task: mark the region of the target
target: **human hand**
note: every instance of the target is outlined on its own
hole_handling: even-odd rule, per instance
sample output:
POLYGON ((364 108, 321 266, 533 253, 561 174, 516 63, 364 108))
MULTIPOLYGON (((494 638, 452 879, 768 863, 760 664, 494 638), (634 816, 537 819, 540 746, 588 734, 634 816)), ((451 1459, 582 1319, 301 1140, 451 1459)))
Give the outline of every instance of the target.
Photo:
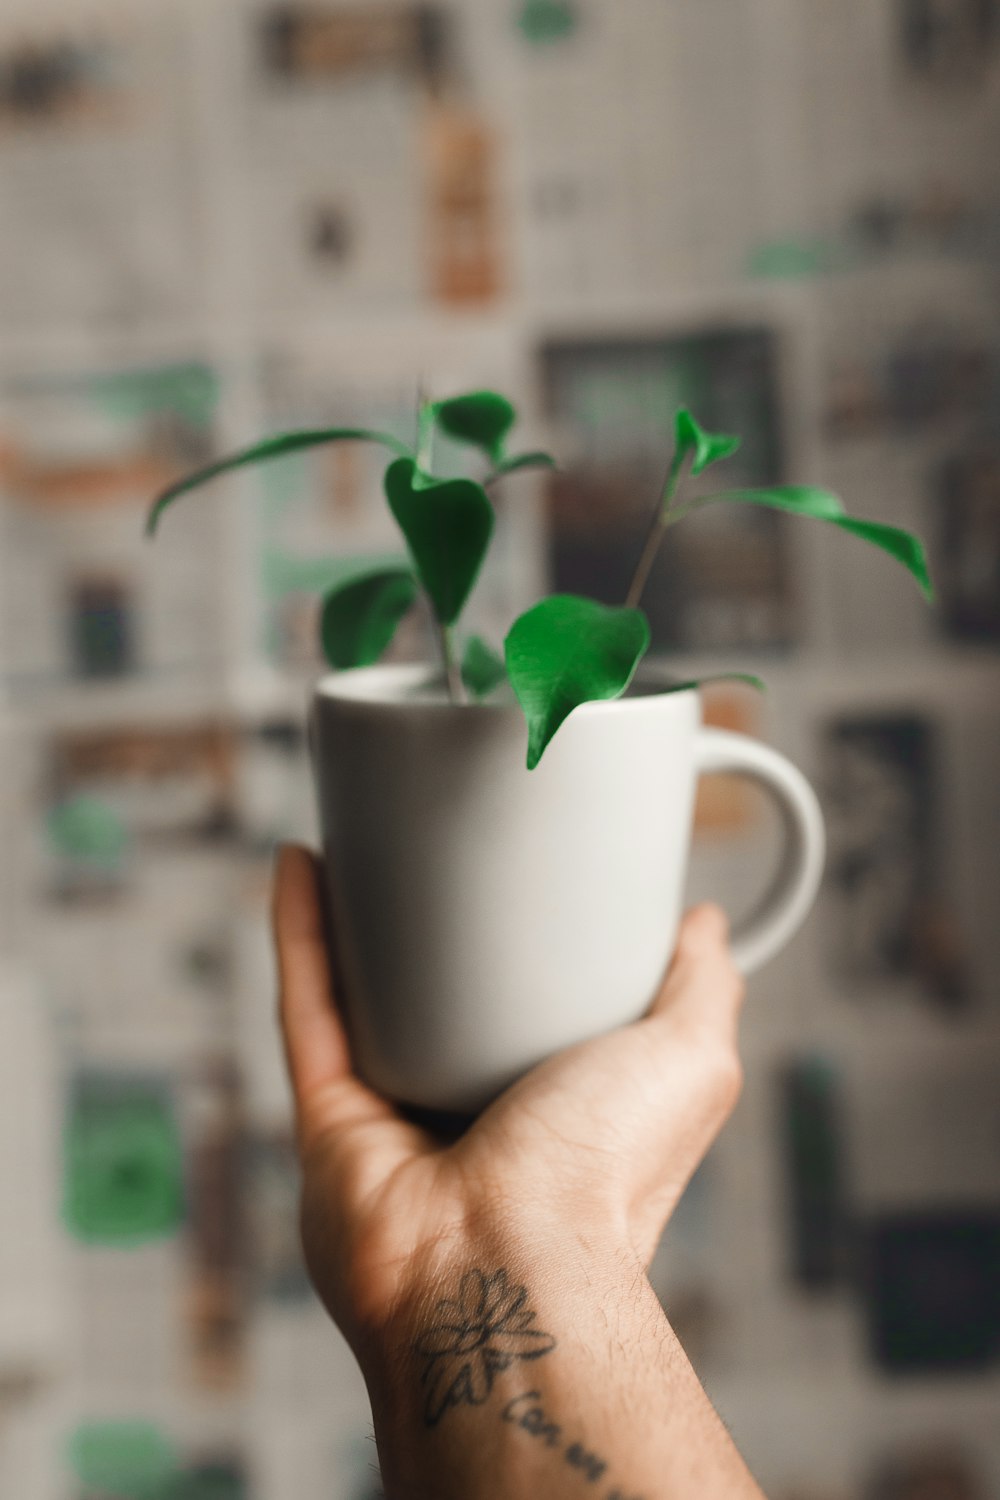
POLYGON ((456 1141, 444 1142, 410 1121, 356 1077, 333 993, 322 916, 320 863, 306 849, 286 847, 277 866, 273 909, 281 985, 281 1021, 294 1093, 303 1175, 302 1229, 307 1262, 318 1292, 365 1367, 365 1351, 392 1319, 396 1309, 486 1226, 516 1219, 522 1233, 559 1249, 558 1255, 595 1252, 646 1269, 679 1196, 737 1101, 742 1076, 735 1042, 743 984, 728 954, 725 916, 715 907, 702 906, 686 915, 669 972, 647 1015, 635 1023, 571 1048, 533 1069, 495 1100, 456 1141))

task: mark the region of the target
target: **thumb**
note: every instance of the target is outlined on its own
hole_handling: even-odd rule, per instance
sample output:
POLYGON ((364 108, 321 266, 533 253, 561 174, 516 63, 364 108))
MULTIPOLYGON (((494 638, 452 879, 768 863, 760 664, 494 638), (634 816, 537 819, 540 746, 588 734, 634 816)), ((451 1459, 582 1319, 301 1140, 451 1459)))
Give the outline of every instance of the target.
POLYGON ((681 925, 674 957, 660 990, 648 1011, 648 1019, 670 1030, 675 1037, 735 1048, 739 1018, 745 991, 744 979, 735 966, 728 944, 728 920, 720 907, 704 903, 688 912, 681 925))

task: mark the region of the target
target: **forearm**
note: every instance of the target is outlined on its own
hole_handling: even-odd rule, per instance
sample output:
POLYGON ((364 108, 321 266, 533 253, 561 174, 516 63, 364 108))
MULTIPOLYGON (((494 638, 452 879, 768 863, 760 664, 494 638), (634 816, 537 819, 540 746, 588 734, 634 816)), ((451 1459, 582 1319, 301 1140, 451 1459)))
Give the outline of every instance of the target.
POLYGON ((628 1252, 530 1235, 486 1231, 440 1252, 407 1292, 389 1324, 361 1355, 370 1391, 387 1500, 522 1500, 539 1495, 623 1500, 760 1500, 760 1493, 709 1401, 657 1302, 640 1263, 628 1252), (485 1291, 485 1316, 477 1318, 473 1302, 485 1291))

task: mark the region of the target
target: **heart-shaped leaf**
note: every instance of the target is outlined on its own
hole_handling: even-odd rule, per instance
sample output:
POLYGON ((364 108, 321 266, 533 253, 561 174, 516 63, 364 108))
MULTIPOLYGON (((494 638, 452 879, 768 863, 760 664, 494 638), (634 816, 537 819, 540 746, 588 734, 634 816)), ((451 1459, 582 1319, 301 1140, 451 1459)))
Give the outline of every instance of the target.
POLYGON ((900 562, 913 576, 927 599, 933 600, 934 592, 924 545, 918 537, 904 529, 847 515, 839 498, 830 492, 810 487, 785 486, 775 488, 731 491, 705 497, 692 503, 692 510, 717 501, 732 501, 766 506, 827 521, 883 550, 900 562))
POLYGON ((368 569, 336 586, 327 594, 323 602, 320 623, 320 637, 325 658, 332 667, 342 669, 365 666, 376 662, 391 642, 401 620, 417 599, 419 591, 417 580, 407 564, 400 564, 376 570, 368 569))
POLYGON ((465 643, 461 666, 461 674, 466 687, 474 697, 482 699, 489 695, 506 676, 506 668, 503 659, 480 636, 473 636, 465 643))
POLYGON ((406 539, 419 578, 431 601, 437 620, 443 625, 454 625, 470 593, 484 559, 493 530, 494 514, 488 497, 480 484, 464 479, 429 482, 424 475, 418 485, 416 466, 411 458, 399 458, 388 467, 384 480, 385 492, 391 510, 406 539))
POLYGON ((641 610, 607 606, 575 595, 552 595, 517 618, 504 643, 508 675, 527 719, 529 732, 527 769, 536 767, 548 743, 571 712, 583 702, 616 698, 625 691, 650 641, 649 623, 641 610))
POLYGON ((455 440, 471 444, 481 449, 496 466, 504 461, 506 437, 516 421, 516 410, 506 398, 492 391, 482 390, 437 402, 434 408, 436 421, 442 430, 455 440))
POLYGON ((243 467, 254 465, 314 447, 340 441, 369 441, 381 444, 397 454, 412 457, 412 450, 390 434, 362 428, 325 428, 296 430, 277 435, 214 462, 172 484, 156 498, 147 516, 146 533, 151 536, 155 533, 162 513, 171 503, 185 493, 217 477, 243 467))
POLYGON ((693 456, 690 474, 697 476, 711 465, 729 456, 739 448, 741 440, 738 436, 707 433, 697 422, 686 407, 680 407, 675 414, 675 461, 679 464, 690 452, 693 456))

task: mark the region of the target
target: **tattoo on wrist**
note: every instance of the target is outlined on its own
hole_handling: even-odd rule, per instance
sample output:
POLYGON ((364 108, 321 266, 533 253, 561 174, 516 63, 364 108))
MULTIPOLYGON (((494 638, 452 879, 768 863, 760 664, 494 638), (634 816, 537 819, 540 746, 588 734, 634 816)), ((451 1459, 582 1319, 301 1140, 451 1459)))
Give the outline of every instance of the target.
POLYGON ((535 1327, 536 1313, 527 1308, 527 1287, 511 1283, 505 1268, 487 1276, 477 1268, 464 1273, 456 1299, 442 1299, 436 1305, 434 1322, 415 1343, 414 1349, 425 1361, 421 1379, 425 1392, 424 1425, 435 1427, 449 1408, 464 1405, 482 1405, 491 1393, 496 1376, 519 1361, 539 1359, 557 1346, 554 1338, 535 1327))
MULTIPOLYGON (((484 1405, 492 1391, 497 1375, 521 1361, 538 1359, 556 1349, 556 1339, 535 1327, 536 1313, 527 1307, 527 1286, 512 1283, 505 1268, 487 1275, 477 1267, 463 1274, 457 1296, 437 1301, 431 1326, 413 1343, 413 1350, 424 1360, 421 1381, 424 1391, 423 1421, 426 1427, 434 1428, 451 1407, 484 1405)), ((561 1424, 550 1419, 542 1405, 540 1391, 532 1389, 508 1399, 500 1413, 501 1421, 514 1425, 545 1446, 558 1451, 563 1461, 587 1484, 595 1485, 607 1472, 608 1462, 589 1450, 580 1440, 567 1439, 561 1424)), ((606 1493, 605 1500, 642 1500, 615 1487, 606 1493)))

